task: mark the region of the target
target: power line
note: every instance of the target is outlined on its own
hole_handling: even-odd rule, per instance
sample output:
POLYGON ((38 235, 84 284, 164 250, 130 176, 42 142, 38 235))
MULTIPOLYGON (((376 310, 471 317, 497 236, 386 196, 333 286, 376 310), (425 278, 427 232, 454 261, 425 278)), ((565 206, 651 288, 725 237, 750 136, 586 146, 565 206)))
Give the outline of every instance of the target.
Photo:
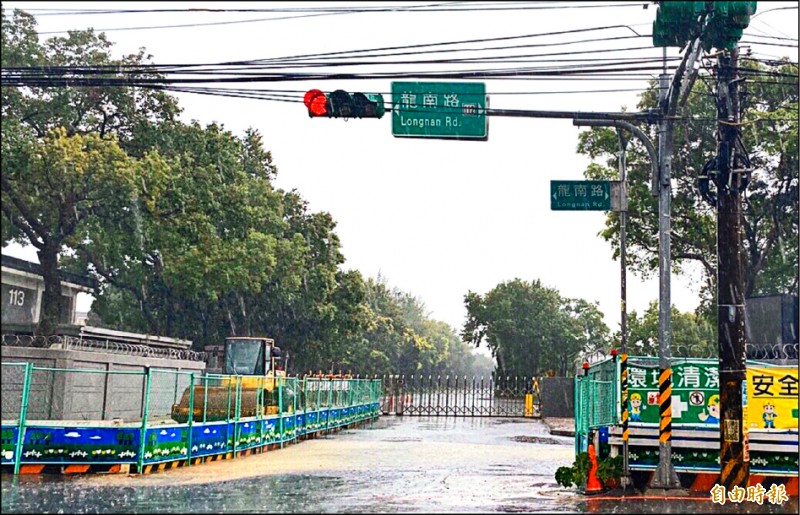
MULTIPOLYGON (((427 8, 423 6, 413 7, 386 7, 367 9, 362 7, 333 10, 334 9, 280 9, 244 10, 228 9, 212 10, 208 9, 180 10, 169 9, 159 10, 124 10, 97 12, 92 14, 166 13, 171 12, 248 12, 301 12, 312 13, 291 16, 279 17, 183 24, 162 25, 158 26, 117 27, 94 29, 99 32, 106 32, 174 28, 189 28, 215 26, 291 19, 348 14, 381 13, 395 13, 399 12, 414 13, 459 12, 506 11, 521 10, 546 9, 610 8, 617 7, 640 7, 644 4, 626 4, 602 4, 551 6, 505 7, 466 8, 448 7, 427 8)), ((66 33, 68 30, 48 31, 38 33, 45 35, 66 33)), ((73 14, 68 12, 51 14, 73 14)))

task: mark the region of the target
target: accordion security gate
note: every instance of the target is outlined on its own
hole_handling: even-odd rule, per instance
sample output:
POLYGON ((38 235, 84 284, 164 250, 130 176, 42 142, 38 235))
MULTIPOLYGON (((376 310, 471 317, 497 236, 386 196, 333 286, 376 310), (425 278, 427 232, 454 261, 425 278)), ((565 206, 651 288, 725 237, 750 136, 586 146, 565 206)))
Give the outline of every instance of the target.
POLYGON ((381 398, 381 410, 383 414, 422 416, 483 417, 514 417, 537 416, 539 403, 538 383, 535 379, 520 377, 490 378, 458 376, 411 376, 396 375, 383 377, 383 392, 381 398), (526 410, 526 396, 529 403, 526 410))

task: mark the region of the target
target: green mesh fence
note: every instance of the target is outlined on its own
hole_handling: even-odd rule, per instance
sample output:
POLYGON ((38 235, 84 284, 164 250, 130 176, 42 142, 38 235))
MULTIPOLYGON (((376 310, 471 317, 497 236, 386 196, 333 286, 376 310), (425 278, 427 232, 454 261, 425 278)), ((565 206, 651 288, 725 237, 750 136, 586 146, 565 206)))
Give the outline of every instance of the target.
POLYGON ((588 436, 590 431, 598 428, 618 424, 620 416, 620 382, 618 361, 614 358, 610 358, 590 366, 583 376, 575 376, 575 404, 576 452, 585 452, 588 445, 588 436))

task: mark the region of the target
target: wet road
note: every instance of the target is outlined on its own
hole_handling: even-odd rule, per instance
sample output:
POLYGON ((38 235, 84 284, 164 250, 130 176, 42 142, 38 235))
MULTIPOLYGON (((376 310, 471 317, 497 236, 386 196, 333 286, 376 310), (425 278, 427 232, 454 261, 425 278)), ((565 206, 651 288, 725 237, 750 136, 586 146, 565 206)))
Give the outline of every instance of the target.
POLYGON ((670 501, 650 501, 588 500, 574 491, 561 488, 553 481, 556 468, 573 463, 573 439, 549 436, 546 426, 539 421, 519 419, 471 419, 403 417, 384 417, 373 424, 259 455, 186 468, 145 476, 24 477, 15 478, 4 475, 2 482, 2 512, 55 513, 153 513, 376 512, 395 513, 490 512, 745 513, 797 513, 797 504, 780 506, 747 504, 718 506, 706 500, 670 501))

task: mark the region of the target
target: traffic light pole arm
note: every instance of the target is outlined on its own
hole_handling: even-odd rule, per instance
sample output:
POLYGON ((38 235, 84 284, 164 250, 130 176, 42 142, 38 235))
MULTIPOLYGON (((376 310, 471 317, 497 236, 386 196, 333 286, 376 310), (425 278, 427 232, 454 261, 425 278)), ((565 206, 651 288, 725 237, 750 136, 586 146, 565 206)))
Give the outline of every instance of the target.
POLYGON ((530 118, 554 118, 582 120, 644 122, 651 124, 659 123, 659 115, 654 112, 581 112, 559 111, 525 110, 503 109, 488 109, 485 111, 487 116, 517 117, 530 118))
POLYGON ((650 158, 651 164, 651 177, 658 178, 658 156, 653 144, 644 132, 634 125, 628 122, 620 120, 605 120, 573 119, 573 125, 578 126, 597 126, 614 127, 627 130, 633 134, 636 138, 640 140, 646 149, 650 158))

